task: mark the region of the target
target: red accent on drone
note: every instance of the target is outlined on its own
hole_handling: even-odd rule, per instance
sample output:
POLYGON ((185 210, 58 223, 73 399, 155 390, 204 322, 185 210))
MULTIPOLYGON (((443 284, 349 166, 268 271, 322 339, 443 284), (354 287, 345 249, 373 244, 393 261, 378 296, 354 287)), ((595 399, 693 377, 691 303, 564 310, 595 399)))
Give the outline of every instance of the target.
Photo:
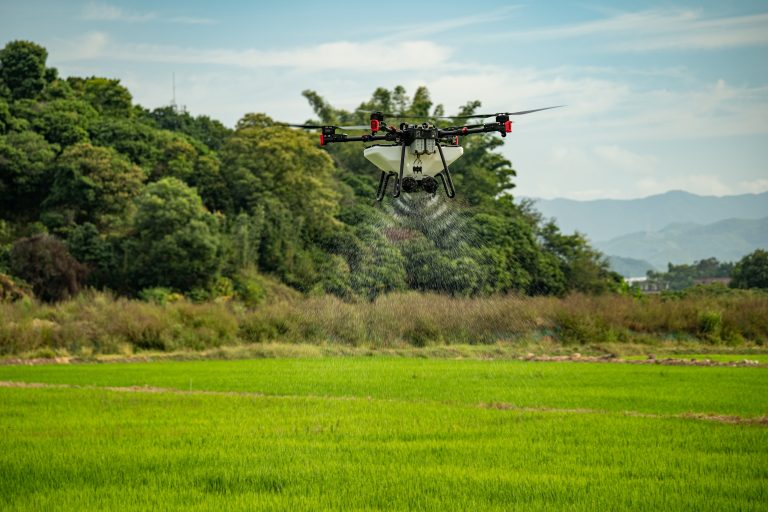
POLYGON ((468 133, 468 129, 467 127, 463 127, 462 130, 462 134, 466 135, 468 133))
POLYGON ((512 131, 512 121, 509 121, 509 120, 504 123, 505 132, 507 133, 511 133, 512 131))
POLYGON ((323 146, 325 145, 325 138, 323 134, 321 132, 320 137, 320 145, 323 146))
POLYGON ((372 119, 370 122, 371 131, 374 132, 374 133, 379 131, 380 127, 380 121, 375 119, 372 119))
POLYGON ((459 142, 459 139, 458 135, 453 137, 453 144, 458 146, 459 142))

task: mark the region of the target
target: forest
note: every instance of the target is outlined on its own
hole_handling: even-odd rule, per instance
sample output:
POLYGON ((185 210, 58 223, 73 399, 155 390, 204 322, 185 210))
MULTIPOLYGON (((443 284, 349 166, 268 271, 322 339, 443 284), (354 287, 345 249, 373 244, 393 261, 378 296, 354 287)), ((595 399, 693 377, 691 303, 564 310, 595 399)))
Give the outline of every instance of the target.
MULTIPOLYGON (((526 203, 514 199, 515 169, 498 151, 503 140, 491 133, 465 139, 465 155, 452 166, 458 197, 452 202, 443 196, 411 195, 376 203, 374 196, 379 172, 363 158, 360 144, 318 146, 317 134, 287 127, 265 113, 245 113, 232 130, 206 115, 193 115, 175 104, 150 110, 135 103, 129 90, 116 79, 101 77, 60 77, 56 69, 47 66, 47 50, 34 42, 11 41, 0 52, 0 282, 5 297, 29 295, 50 303, 68 298, 87 288, 156 301, 182 296, 196 302, 231 297, 251 306, 263 302, 278 284, 311 296, 331 294, 346 301, 373 300, 385 293, 415 290, 458 296, 506 294, 563 296, 571 292, 601 293, 619 289, 621 280, 580 233, 566 234, 526 203)), ((376 89, 358 108, 425 117, 445 114, 443 106, 434 104, 426 87, 410 92, 400 87, 376 89)), ((312 90, 303 93, 316 115, 314 122, 329 124, 366 124, 367 114, 335 108, 312 90)), ((455 115, 473 114, 482 104, 470 99, 455 115)))

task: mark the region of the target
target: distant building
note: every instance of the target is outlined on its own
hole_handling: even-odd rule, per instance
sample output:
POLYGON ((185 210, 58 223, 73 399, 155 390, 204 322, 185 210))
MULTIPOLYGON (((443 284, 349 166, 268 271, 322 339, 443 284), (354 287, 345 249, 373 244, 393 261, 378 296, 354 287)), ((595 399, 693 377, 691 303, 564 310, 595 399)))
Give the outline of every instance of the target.
POLYGON ((669 283, 665 281, 661 281, 653 279, 649 281, 648 277, 634 277, 630 278, 625 278, 625 280, 632 288, 636 288, 645 294, 655 294, 660 293, 663 291, 669 290, 669 283))

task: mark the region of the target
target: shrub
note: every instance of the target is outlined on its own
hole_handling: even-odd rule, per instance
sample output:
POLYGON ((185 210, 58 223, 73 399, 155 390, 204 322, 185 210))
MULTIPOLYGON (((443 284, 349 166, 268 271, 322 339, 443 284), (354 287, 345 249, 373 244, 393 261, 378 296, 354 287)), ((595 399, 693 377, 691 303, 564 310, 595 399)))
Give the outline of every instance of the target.
POLYGON ((56 302, 75 295, 80 290, 87 275, 86 267, 72 257, 63 242, 50 235, 37 235, 32 237, 22 238, 15 243, 11 252, 11 270, 13 274, 23 279, 31 285, 35 295, 46 302, 56 302))
POLYGON ((698 316, 697 334, 702 338, 711 341, 719 341, 720 339, 722 324, 722 315, 718 312, 706 310, 708 311, 701 311, 698 316))

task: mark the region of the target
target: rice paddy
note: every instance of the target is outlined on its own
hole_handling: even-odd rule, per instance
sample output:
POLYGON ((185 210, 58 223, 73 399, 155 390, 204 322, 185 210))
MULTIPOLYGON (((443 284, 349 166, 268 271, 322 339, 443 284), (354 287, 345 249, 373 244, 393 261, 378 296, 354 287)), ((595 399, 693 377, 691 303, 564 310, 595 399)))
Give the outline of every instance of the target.
POLYGON ((314 358, 0 367, 0 507, 7 510, 554 510, 764 510, 768 501, 768 378, 764 367, 673 367, 590 363, 454 360, 384 357, 314 358))

